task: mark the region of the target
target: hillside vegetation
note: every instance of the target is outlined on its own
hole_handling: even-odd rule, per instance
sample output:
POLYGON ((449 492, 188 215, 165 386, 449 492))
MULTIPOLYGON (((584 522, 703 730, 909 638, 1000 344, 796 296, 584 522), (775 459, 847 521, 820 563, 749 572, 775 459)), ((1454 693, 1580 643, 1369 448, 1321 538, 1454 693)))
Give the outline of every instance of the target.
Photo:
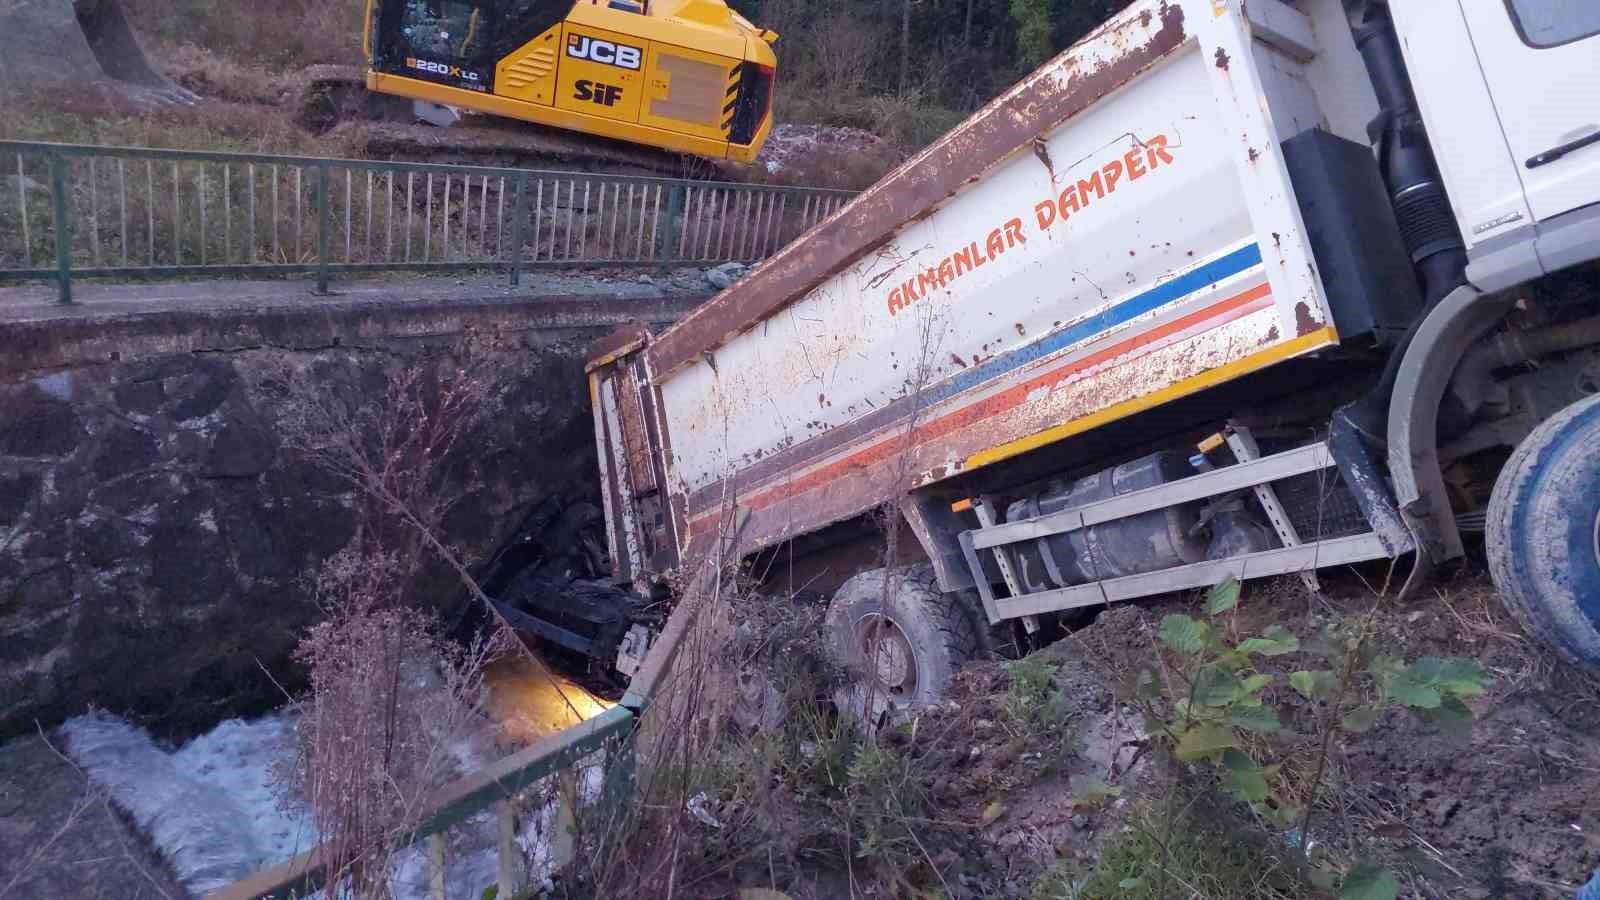
POLYGON ((1126 4, 1117 0, 731 0, 730 4, 758 24, 779 33, 778 117, 783 122, 850 126, 875 132, 907 153, 920 149, 1060 50, 1072 44, 1126 4))
MULTIPOLYGON (((1123 4, 1114 0, 732 0, 733 7, 778 34, 780 70, 776 115, 780 127, 769 147, 782 166, 757 166, 748 178, 860 189, 898 161, 930 143, 1060 49, 1083 36, 1123 4)), ((106 85, 80 84, 70 90, 22 86, 0 98, 4 138, 332 156, 368 156, 361 122, 325 135, 310 134, 295 121, 303 73, 311 65, 360 65, 363 4, 354 0, 333 4, 294 0, 245 7, 196 0, 121 0, 153 64, 200 99, 194 106, 153 106, 132 100, 106 85)))

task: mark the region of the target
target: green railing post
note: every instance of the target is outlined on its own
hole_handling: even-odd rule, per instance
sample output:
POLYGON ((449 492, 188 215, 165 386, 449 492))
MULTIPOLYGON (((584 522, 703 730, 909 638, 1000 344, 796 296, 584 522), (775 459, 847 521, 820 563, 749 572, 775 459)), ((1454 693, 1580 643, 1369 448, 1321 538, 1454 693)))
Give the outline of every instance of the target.
POLYGON ((523 245, 523 227, 527 212, 527 175, 525 171, 517 176, 515 185, 512 228, 512 256, 510 272, 510 284, 517 287, 520 283, 523 245))
POLYGON ((666 226, 661 230, 660 241, 657 248, 656 259, 661 268, 666 269, 669 263, 677 259, 677 252, 682 240, 682 231, 684 227, 683 215, 685 206, 687 187, 682 184, 673 185, 669 192, 666 214, 666 226))
POLYGON ((316 202, 318 206, 318 249, 317 294, 329 294, 329 254, 331 225, 330 182, 330 174, 328 162, 324 161, 318 163, 318 176, 316 194, 316 202))
POLYGON ((597 810, 603 828, 616 829, 630 815, 630 800, 635 797, 638 786, 638 767, 637 763, 636 732, 622 735, 616 746, 607 753, 602 778, 602 787, 597 810))
POLYGON ((53 225, 55 233, 56 257, 59 303, 68 305, 73 302, 70 276, 71 266, 71 225, 66 195, 66 158, 58 153, 50 154, 50 167, 53 225))

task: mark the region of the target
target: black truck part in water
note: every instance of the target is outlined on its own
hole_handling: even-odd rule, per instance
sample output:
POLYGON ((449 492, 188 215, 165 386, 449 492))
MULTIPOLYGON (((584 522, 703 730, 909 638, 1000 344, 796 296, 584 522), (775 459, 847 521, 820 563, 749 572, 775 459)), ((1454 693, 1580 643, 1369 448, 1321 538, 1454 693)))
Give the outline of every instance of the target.
POLYGON ((552 495, 536 506, 486 568, 479 584, 506 622, 523 635, 609 664, 614 661, 621 641, 634 624, 659 625, 660 617, 646 598, 617 586, 610 580, 610 566, 603 539, 604 517, 595 504, 584 502, 568 503, 562 496, 552 495))

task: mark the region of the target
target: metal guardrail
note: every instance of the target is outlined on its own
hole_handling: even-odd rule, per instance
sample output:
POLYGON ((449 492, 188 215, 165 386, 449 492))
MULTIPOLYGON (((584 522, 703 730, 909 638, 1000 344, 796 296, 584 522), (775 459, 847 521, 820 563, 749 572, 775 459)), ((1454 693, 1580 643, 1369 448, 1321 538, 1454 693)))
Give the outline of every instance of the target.
MULTIPOLYGON (((571 768, 583 757, 605 747, 608 741, 625 738, 635 727, 638 713, 624 706, 617 706, 440 789, 428 799, 429 816, 410 834, 408 843, 424 840, 440 847, 448 829, 484 809, 495 808, 501 829, 498 896, 513 897, 524 887, 513 882, 515 867, 507 857, 519 852, 512 842, 510 831, 514 826, 509 805, 517 794, 549 775, 571 768)), ((320 845, 285 862, 258 871, 247 878, 208 894, 206 900, 289 900, 310 895, 325 885, 331 862, 327 848, 320 845)), ((443 877, 442 864, 434 858, 435 877, 443 877)), ((437 857, 439 850, 430 845, 430 853, 437 857)), ((564 801, 575 804, 577 798, 567 797, 564 801)))
MULTIPOLYGON (((433 792, 424 804, 428 812, 405 843, 428 842, 435 897, 441 899, 445 832, 481 811, 493 808, 499 825, 497 897, 523 897, 527 885, 518 883, 514 858, 520 852, 513 840, 514 821, 512 807, 518 795, 544 778, 574 767, 583 757, 608 748, 615 756, 606 760, 601 800, 610 804, 622 803, 621 793, 632 790, 638 762, 632 739, 646 710, 669 690, 674 668, 682 646, 705 606, 699 599, 714 589, 721 572, 720 559, 733 552, 733 543, 724 544, 716 564, 697 566, 684 593, 686 600, 679 602, 632 680, 622 703, 433 792)), ((259 870, 244 879, 207 894, 207 900, 291 900, 308 895, 325 886, 334 860, 328 847, 320 845, 285 862, 259 870)), ((570 792, 561 801, 576 808, 580 800, 570 792)), ((730 534, 738 535, 748 517, 745 513, 730 534)))
POLYGON ((315 273, 318 291, 325 293, 334 275, 353 272, 491 269, 508 272, 514 285, 524 269, 539 267, 667 266, 759 261, 771 255, 850 200, 852 192, 659 178, 449 165, 0 141, 0 281, 56 280, 61 303, 71 303, 73 277, 125 278, 315 273))

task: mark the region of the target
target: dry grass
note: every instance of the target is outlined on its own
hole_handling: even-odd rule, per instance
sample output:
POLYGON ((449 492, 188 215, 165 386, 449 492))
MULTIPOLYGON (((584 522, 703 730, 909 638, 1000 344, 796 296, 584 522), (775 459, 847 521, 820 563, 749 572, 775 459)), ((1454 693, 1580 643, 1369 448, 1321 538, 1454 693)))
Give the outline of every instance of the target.
POLYGON ((293 121, 295 84, 301 69, 319 63, 359 64, 363 7, 358 3, 317 4, 304 0, 257 5, 246 10, 233 4, 183 0, 122 0, 152 64, 202 97, 195 105, 160 105, 128 95, 111 82, 72 83, 71 89, 12 84, 0 99, 0 136, 8 139, 181 149, 336 156, 358 154, 365 143, 356 137, 331 141, 311 135, 293 121))
POLYGON ((462 646, 442 637, 440 623, 423 613, 395 605, 406 567, 395 554, 351 547, 326 561, 317 579, 317 594, 327 617, 307 631, 294 656, 309 674, 310 691, 296 703, 298 755, 278 776, 310 809, 332 869, 327 880, 355 897, 382 897, 389 891, 391 854, 409 844, 412 833, 430 811, 427 804, 434 791, 463 774, 452 748, 481 727, 486 701, 484 678, 487 667, 511 648, 515 640, 504 629, 462 646))
POLYGON ((955 861, 953 835, 970 836, 970 825, 938 821, 928 787, 939 779, 934 763, 941 757, 926 740, 913 749, 903 741, 869 741, 830 708, 842 672, 829 656, 822 637, 822 609, 812 602, 753 594, 729 571, 710 561, 681 595, 680 607, 697 609, 696 621, 631 745, 610 751, 611 778, 624 776, 626 759, 638 759, 633 792, 617 802, 591 807, 579 819, 578 859, 559 891, 573 897, 728 896, 743 888, 782 890, 795 897, 898 894, 940 887, 955 861))
POLYGON ((1182 819, 1168 841, 1158 838, 1166 827, 1158 804, 1145 802, 1128 814, 1128 826, 1101 850, 1093 866, 1085 873, 1068 864, 1048 874, 1033 887, 1032 900, 1164 900, 1180 896, 1186 900, 1304 900, 1317 894, 1300 876, 1284 847, 1268 845, 1266 836, 1243 830, 1242 825, 1230 811, 1207 806, 1212 798, 1191 796, 1193 803, 1182 805, 1182 819))
POLYGON ((203 99, 196 106, 173 105, 154 108, 134 101, 109 84, 89 84, 80 92, 66 93, 13 88, 0 96, 0 133, 5 139, 175 149, 202 149, 211 151, 341 156, 360 151, 365 142, 332 142, 309 134, 295 124, 286 111, 271 107, 203 99))
POLYGON ((857 128, 878 135, 903 157, 911 155, 945 134, 965 118, 965 113, 933 104, 919 91, 914 90, 902 95, 841 94, 829 95, 803 84, 780 82, 776 104, 777 114, 781 121, 857 128))
POLYGON ((256 59, 230 56, 211 48, 185 42, 162 50, 161 64, 166 74, 179 85, 203 97, 246 104, 277 105, 290 103, 299 80, 295 73, 285 74, 256 59))
POLYGON ((238 4, 210 2, 206 0, 122 0, 128 16, 137 29, 164 44, 194 44, 234 58, 283 71, 321 63, 359 64, 364 5, 358 2, 317 2, 313 0, 283 0, 241 8, 238 4))

